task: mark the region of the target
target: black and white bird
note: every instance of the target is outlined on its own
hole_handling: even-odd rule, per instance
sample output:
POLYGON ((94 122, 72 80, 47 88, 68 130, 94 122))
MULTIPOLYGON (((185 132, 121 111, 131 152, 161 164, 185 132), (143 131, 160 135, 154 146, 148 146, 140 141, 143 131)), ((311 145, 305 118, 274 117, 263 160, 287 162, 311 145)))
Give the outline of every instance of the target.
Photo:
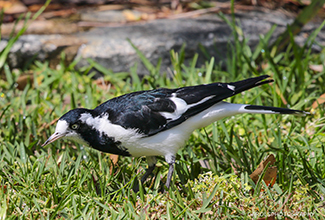
POLYGON ((135 92, 123 95, 109 100, 94 109, 77 108, 66 113, 59 119, 54 133, 42 146, 49 144, 61 138, 66 138, 101 151, 113 154, 136 157, 146 156, 148 164, 148 168, 141 180, 142 184, 155 168, 156 160, 156 156, 163 156, 169 165, 169 170, 167 176, 166 187, 169 188, 174 169, 175 158, 179 149, 183 147, 193 131, 199 128, 204 127, 214 122, 223 118, 243 113, 274 114, 283 114, 304 115, 308 114, 307 112, 283 108, 272 107, 242 104, 235 104, 222 101, 227 98, 257 86, 272 82, 272 79, 264 80, 270 76, 265 75, 231 83, 216 83, 172 89, 163 88, 152 90, 135 92))

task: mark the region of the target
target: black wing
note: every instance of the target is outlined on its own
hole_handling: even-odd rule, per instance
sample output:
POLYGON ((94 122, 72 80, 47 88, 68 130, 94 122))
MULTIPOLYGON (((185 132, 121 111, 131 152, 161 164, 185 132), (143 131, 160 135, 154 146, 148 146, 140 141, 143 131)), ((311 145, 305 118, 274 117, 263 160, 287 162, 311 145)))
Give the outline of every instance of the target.
POLYGON ((149 136, 157 133, 161 131, 169 129, 180 124, 189 118, 203 111, 222 100, 249 89, 266 83, 272 82, 274 80, 263 80, 270 76, 265 75, 259 77, 247 79, 242 81, 231 83, 215 83, 204 85, 193 86, 176 89, 160 89, 136 92, 117 97, 110 100, 97 107, 94 111, 98 114, 106 112, 109 113, 109 118, 112 123, 120 125, 125 128, 132 128, 136 129, 141 133, 149 136), (184 100, 188 106, 187 110, 180 113, 177 117, 171 118, 165 117, 163 113, 175 113, 177 106, 172 99, 174 97, 184 100))
POLYGON ((171 95, 175 90, 162 88, 162 89, 135 92, 123 95, 112 99, 102 104, 95 109, 96 114, 108 113, 111 123, 120 125, 125 128, 130 128, 137 129, 141 133, 146 135, 150 135, 151 133, 155 133, 162 129, 167 123, 167 119, 160 114, 160 112, 167 112, 171 113, 175 111, 176 107, 175 103, 170 99, 171 95))

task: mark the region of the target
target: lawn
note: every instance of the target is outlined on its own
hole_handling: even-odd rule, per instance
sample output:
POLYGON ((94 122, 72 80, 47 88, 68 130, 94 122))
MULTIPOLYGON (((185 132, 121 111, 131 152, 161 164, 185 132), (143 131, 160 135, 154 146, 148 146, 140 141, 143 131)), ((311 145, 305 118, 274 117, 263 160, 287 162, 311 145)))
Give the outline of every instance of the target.
POLYGON ((11 69, 4 61, 0 83, 0 219, 196 219, 256 219, 269 217, 269 219, 323 219, 325 215, 324 204, 325 185, 324 106, 320 97, 325 92, 324 53, 312 54, 311 49, 317 29, 302 48, 292 41, 286 51, 276 53, 268 48, 268 36, 261 36, 260 44, 254 49, 248 48, 246 36, 237 36, 242 32, 234 29, 234 38, 230 43, 226 61, 218 63, 206 53, 206 65, 197 66, 198 55, 194 56, 190 64, 184 64, 185 49, 170 52, 173 66, 172 74, 163 73, 157 64, 152 64, 135 48, 150 74, 142 78, 138 78, 137 65, 133 66, 129 72, 114 73, 89 60, 89 66, 75 70, 76 61, 66 65, 62 53, 62 63, 55 69, 50 68, 48 62, 36 61, 24 70, 11 69), (147 166, 145 158, 116 157, 67 141, 58 141, 44 148, 40 146, 54 130, 56 120, 68 110, 78 107, 93 108, 110 98, 130 92, 161 87, 171 88, 219 81, 230 82, 264 74, 270 75, 274 82, 237 95, 227 100, 231 102, 291 108, 308 111, 313 114, 305 117, 282 115, 254 115, 246 114, 224 119, 194 132, 187 144, 178 154, 171 189, 163 194, 160 190, 166 180, 169 165, 160 157, 157 168, 137 194, 131 188, 140 178, 147 166), (275 184, 269 187, 261 178, 255 183, 249 176, 268 155, 274 155, 277 170, 275 184), (102 80, 92 80, 93 68, 105 75, 102 80), (20 87, 17 83, 28 73, 26 86, 20 87), (315 71, 310 65, 319 65, 320 70, 315 71), (203 161, 209 165, 202 166, 203 161))

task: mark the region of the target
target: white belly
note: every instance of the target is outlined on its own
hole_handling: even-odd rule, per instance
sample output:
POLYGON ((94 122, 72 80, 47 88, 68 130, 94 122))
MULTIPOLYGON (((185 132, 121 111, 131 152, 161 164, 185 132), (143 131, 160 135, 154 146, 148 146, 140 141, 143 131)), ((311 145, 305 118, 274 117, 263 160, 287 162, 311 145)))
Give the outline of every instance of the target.
POLYGON ((184 147, 185 143, 189 138, 193 131, 199 128, 204 127, 212 123, 225 117, 228 117, 239 113, 239 109, 244 106, 240 104, 232 104, 224 102, 219 103, 214 105, 208 109, 190 118, 181 124, 172 128, 149 137, 139 138, 136 142, 137 144, 132 143, 128 146, 124 146, 127 148, 131 155, 136 157, 143 156, 165 156, 170 154, 175 155, 180 148, 184 147))

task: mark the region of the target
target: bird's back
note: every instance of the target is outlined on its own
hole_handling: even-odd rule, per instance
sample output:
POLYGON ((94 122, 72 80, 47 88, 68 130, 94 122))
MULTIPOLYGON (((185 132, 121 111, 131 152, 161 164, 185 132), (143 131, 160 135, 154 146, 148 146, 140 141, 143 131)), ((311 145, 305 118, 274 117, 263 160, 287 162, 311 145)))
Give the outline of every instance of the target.
POLYGON ((146 136, 150 136, 162 131, 170 129, 184 122, 189 118, 194 116, 207 109, 213 105, 227 98, 249 89, 273 81, 271 80, 261 81, 269 76, 262 76, 232 83, 215 83, 203 85, 185 87, 177 89, 166 89, 164 88, 146 91, 141 91, 128 94, 114 98, 98 106, 94 111, 99 115, 104 113, 108 113, 111 123, 119 125, 125 128, 137 129, 142 134, 146 136))

